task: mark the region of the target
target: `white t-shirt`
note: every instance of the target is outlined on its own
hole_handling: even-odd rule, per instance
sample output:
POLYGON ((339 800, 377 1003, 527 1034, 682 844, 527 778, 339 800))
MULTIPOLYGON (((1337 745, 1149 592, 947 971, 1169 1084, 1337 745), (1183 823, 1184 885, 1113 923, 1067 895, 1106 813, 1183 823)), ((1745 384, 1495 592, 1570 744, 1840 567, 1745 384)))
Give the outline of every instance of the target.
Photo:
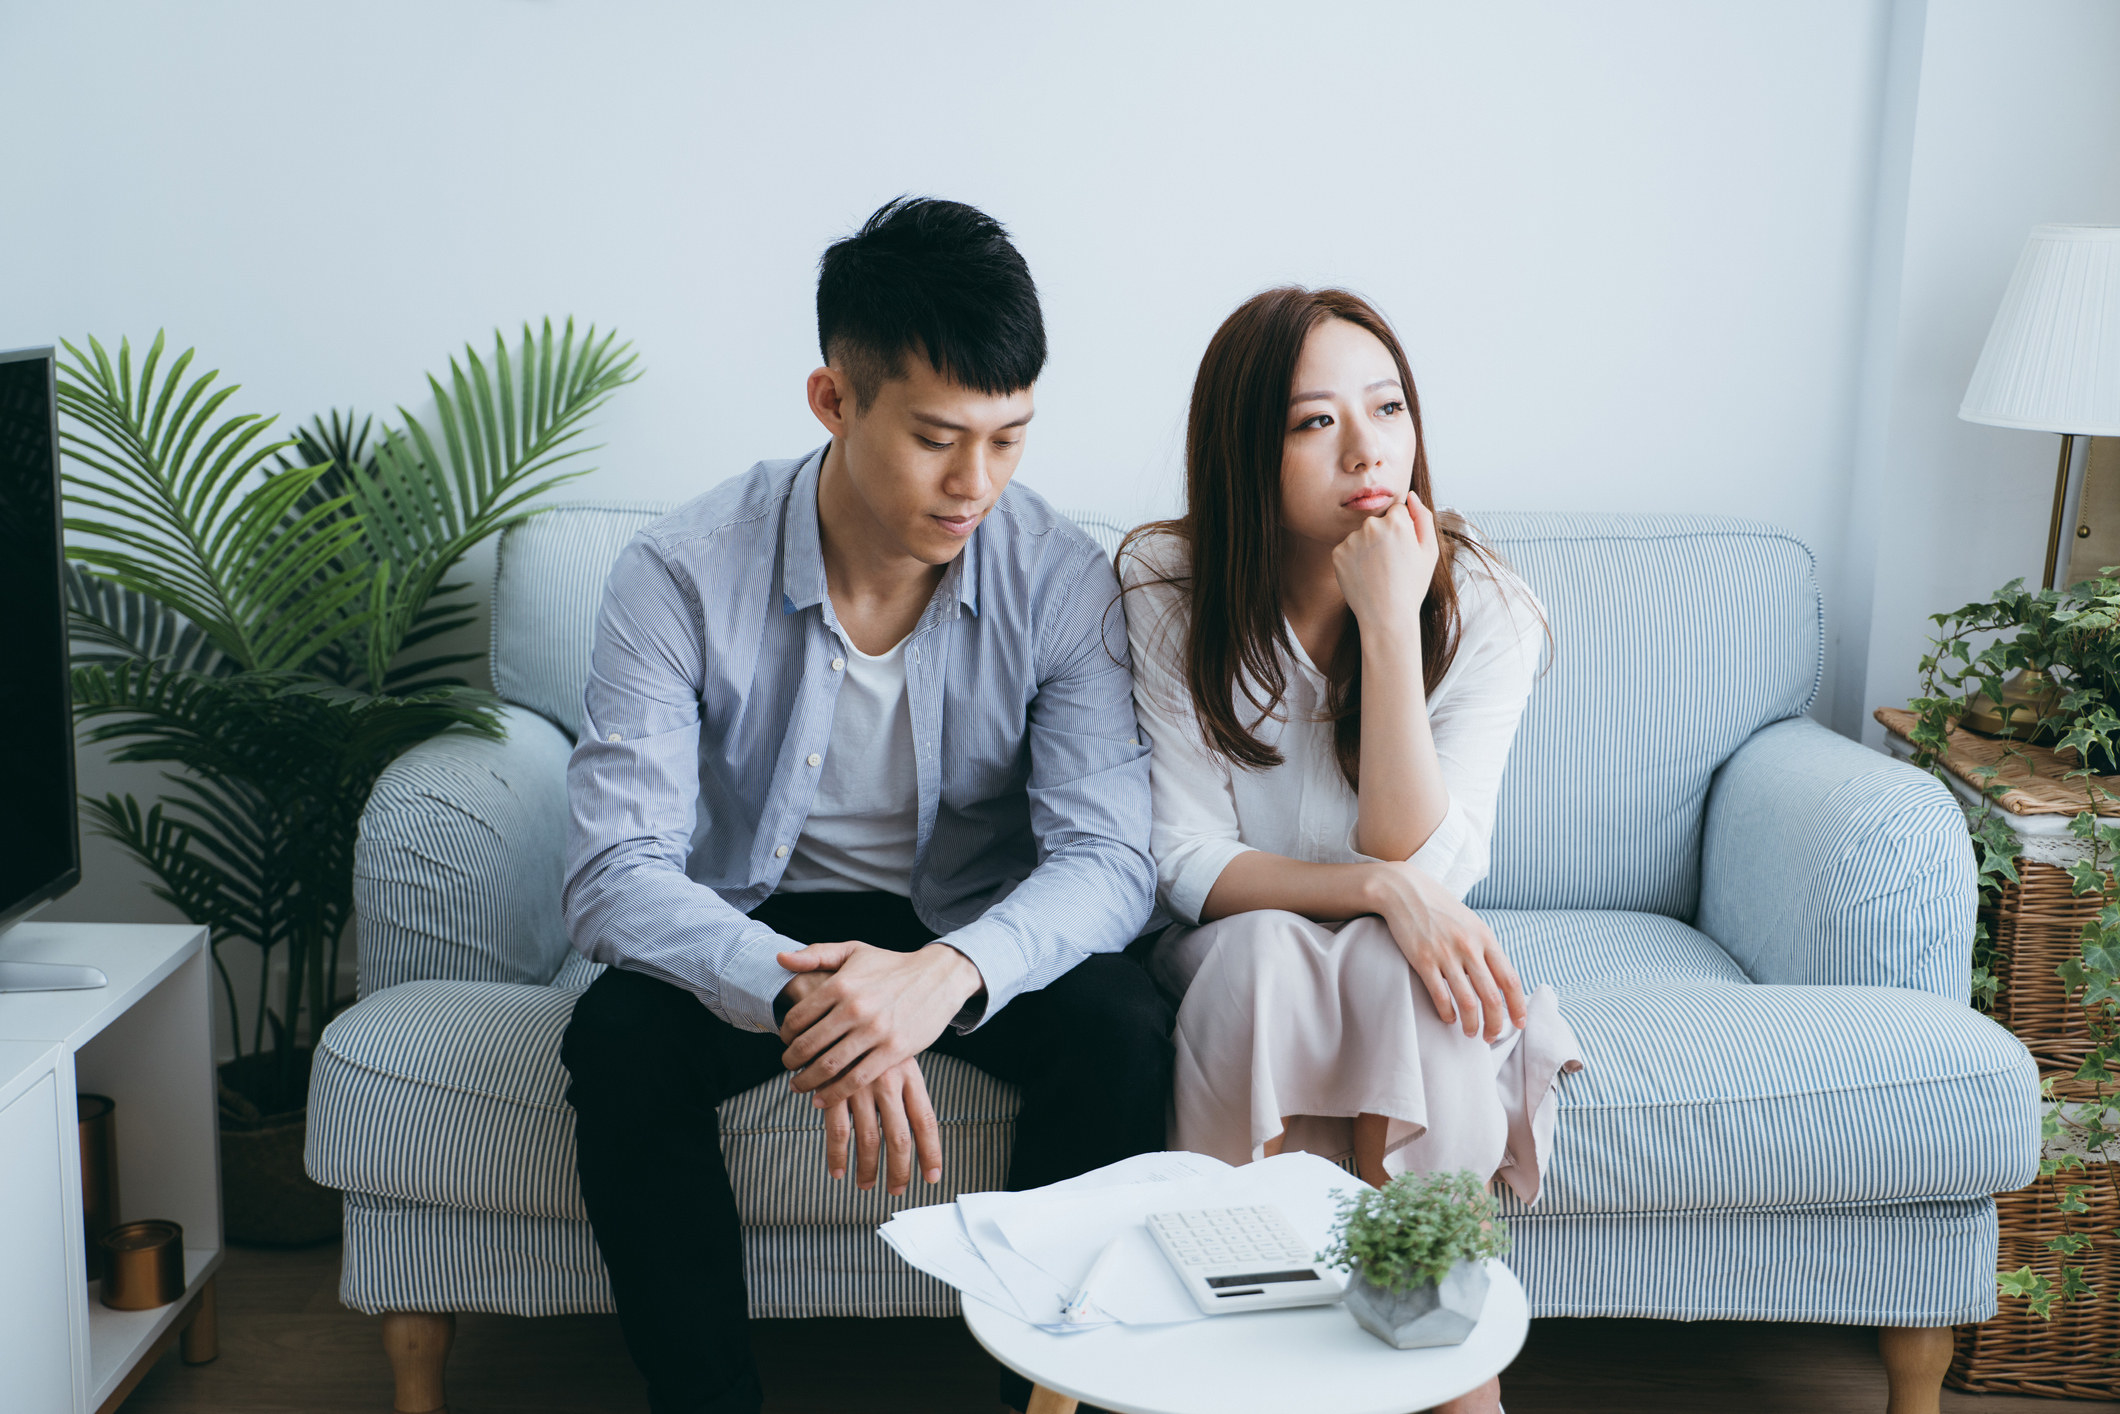
MULTIPOLYGON (((1262 771, 1233 765, 1207 748, 1187 686, 1184 647, 1189 611, 1185 588, 1153 582, 1189 569, 1187 548, 1164 533, 1140 542, 1120 563, 1139 722, 1150 742, 1153 809, 1151 841, 1162 900, 1174 917, 1195 924, 1217 877, 1233 858, 1250 848, 1321 864, 1368 860, 1353 846, 1360 803, 1336 763, 1331 722, 1322 718, 1328 683, 1290 632, 1293 655, 1282 663, 1288 690, 1278 717, 1259 723, 1253 735, 1283 753, 1283 765, 1262 771)), ((1500 779, 1545 646, 1542 610, 1520 577, 1471 553, 1458 554, 1454 577, 1459 598, 1460 640, 1451 665, 1428 698, 1427 713, 1449 803, 1445 817, 1411 861, 1462 897, 1486 874, 1500 779)), ((1252 715, 1240 691, 1236 698, 1243 719, 1252 715)))
POLYGON ((918 829, 918 796, 905 659, 908 636, 883 654, 870 657, 845 642, 845 679, 838 690, 827 751, 805 763, 821 774, 812 807, 778 886, 785 892, 847 892, 876 890, 908 897, 918 829))

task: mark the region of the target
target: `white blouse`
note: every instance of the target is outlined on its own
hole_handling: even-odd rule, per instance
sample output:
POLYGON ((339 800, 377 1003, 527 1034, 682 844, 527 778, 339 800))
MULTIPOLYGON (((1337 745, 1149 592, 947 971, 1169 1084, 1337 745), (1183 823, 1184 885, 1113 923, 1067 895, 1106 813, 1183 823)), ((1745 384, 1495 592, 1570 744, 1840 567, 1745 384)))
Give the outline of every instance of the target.
MULTIPOLYGON (((1371 862, 1354 847, 1359 802, 1335 760, 1331 722, 1323 716, 1328 684, 1290 630, 1293 658, 1283 657, 1288 690, 1277 716, 1260 722, 1253 734, 1283 754, 1282 766, 1261 770, 1234 765, 1207 748, 1185 681, 1185 626, 1190 615, 1185 588, 1155 581, 1182 576, 1189 563, 1187 547, 1176 536, 1161 533, 1137 543, 1120 562, 1138 718, 1151 748, 1153 819, 1151 841, 1163 904, 1177 920, 1196 925, 1213 884, 1232 859, 1251 848, 1318 863, 1371 862)), ((1449 803, 1444 819, 1410 861, 1462 897, 1485 876, 1500 779, 1546 643, 1542 608, 1516 573, 1463 552, 1454 566, 1461 621, 1460 642, 1452 663, 1428 700, 1429 720, 1449 803)), ((1250 716, 1249 703, 1237 689, 1239 713, 1250 716)))

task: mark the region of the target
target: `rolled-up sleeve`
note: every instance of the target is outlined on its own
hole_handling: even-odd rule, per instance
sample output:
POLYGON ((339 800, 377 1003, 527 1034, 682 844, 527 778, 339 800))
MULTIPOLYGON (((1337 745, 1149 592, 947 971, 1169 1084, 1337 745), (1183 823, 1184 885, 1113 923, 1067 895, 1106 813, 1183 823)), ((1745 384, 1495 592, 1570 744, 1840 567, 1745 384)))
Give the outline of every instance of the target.
POLYGON ((569 848, 563 907, 570 937, 577 950, 594 961, 637 971, 693 992, 717 1016, 748 1031, 774 1031, 773 1002, 789 979, 774 955, 796 945, 746 916, 686 873, 699 812, 700 691, 705 653, 689 591, 644 536, 625 549, 607 582, 596 628, 579 741, 568 766, 569 848))
POLYGON ((1137 936, 1154 911, 1155 873, 1149 850, 1150 807, 1148 750, 1140 743, 1114 574, 1102 556, 1085 546, 1081 567, 1062 589, 1038 639, 1038 686, 1027 712, 1030 820, 1040 861, 1024 881, 981 917, 943 938, 980 967, 987 999, 979 1015, 959 1018, 960 1030, 983 1023, 1019 994, 1047 986, 1092 953, 1118 951, 1137 936))

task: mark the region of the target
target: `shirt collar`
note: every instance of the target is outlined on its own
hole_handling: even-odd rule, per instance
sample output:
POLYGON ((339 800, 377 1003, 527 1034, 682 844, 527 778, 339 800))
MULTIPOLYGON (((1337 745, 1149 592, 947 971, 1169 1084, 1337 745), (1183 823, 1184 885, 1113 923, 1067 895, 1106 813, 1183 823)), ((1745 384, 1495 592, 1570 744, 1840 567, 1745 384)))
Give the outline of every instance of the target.
POLYGON ((828 443, 808 456, 798 469, 786 503, 782 542, 782 596, 784 613, 795 613, 824 602, 828 596, 817 521, 817 496, 819 475, 828 443))
MULTIPOLYGON (((782 612, 795 613, 827 601, 828 593, 818 528, 818 483, 828 443, 805 459, 797 472, 786 503, 782 540, 782 612)), ((947 604, 946 616, 954 618, 958 604, 976 616, 978 612, 978 558, 984 522, 949 566, 930 608, 947 604)))

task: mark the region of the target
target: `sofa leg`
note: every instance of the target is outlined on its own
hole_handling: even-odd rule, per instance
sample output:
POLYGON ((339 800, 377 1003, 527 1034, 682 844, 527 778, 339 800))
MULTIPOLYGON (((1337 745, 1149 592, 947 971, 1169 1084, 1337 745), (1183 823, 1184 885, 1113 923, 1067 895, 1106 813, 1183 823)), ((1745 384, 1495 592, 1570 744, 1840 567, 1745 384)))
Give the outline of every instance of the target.
POLYGON ((453 1337, 455 1315, 390 1311, 383 1316, 383 1344, 393 1367, 395 1382, 394 1409, 400 1414, 441 1414, 445 1409, 443 1369, 453 1337))
POLYGON ((1939 1414, 1942 1382, 1953 1355, 1953 1340, 1951 1327, 1879 1327, 1879 1350, 1888 1376, 1888 1414, 1939 1414))

